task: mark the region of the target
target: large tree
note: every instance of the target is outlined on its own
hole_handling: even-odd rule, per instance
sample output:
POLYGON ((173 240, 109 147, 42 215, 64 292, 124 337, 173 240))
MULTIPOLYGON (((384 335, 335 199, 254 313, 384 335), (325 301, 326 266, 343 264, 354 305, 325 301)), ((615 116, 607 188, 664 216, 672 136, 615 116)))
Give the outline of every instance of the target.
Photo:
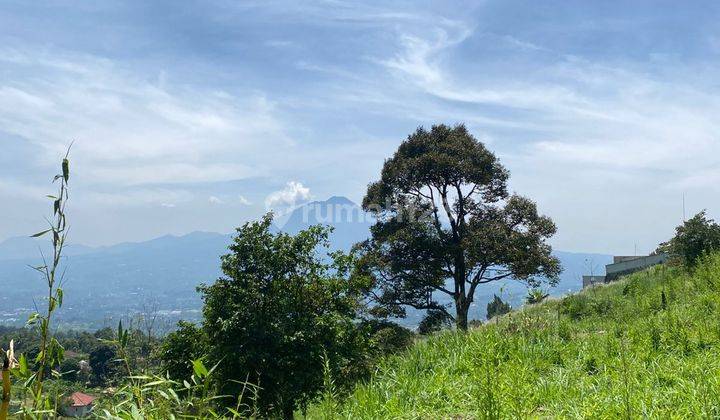
POLYGON ((420 127, 400 145, 394 156, 384 163, 380 180, 369 185, 362 207, 376 217, 371 239, 360 245, 364 255, 360 259, 359 273, 375 280, 370 292, 386 315, 404 316, 406 306, 428 311, 435 317, 439 311, 455 321, 457 328, 467 330, 468 312, 479 285, 510 278, 536 286, 545 280, 553 284, 561 270, 559 261, 551 255, 551 248, 545 241, 557 231, 552 219, 538 214, 535 202, 517 195, 509 195, 507 189, 508 172, 485 146, 468 132, 464 125, 453 126, 435 125, 429 131, 420 127), (456 311, 439 302, 437 296, 441 293, 451 296, 456 311))
POLYGON ((241 394, 245 380, 259 387, 257 396, 245 389, 242 402, 250 406, 257 404, 263 416, 291 418, 295 409, 302 407, 322 389, 324 360, 329 363, 337 382, 349 381, 358 374, 366 353, 367 335, 355 320, 362 305, 361 287, 355 287, 349 279, 352 258, 341 253, 332 253, 323 257, 322 250, 328 246, 328 228, 313 226, 294 235, 272 232, 272 215, 267 215, 259 222, 251 222, 238 229, 229 253, 222 257, 223 276, 213 284, 200 287, 204 302, 203 330, 207 338, 207 357, 212 364, 218 363, 217 377, 222 394, 235 396, 241 394))

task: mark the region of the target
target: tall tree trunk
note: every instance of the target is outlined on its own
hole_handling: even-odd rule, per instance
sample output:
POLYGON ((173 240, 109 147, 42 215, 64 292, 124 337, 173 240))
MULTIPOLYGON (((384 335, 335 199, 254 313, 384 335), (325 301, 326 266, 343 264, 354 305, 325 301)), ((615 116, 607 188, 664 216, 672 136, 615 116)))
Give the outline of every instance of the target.
POLYGON ((472 301, 471 297, 466 295, 466 290, 465 286, 466 275, 465 256, 458 240, 455 258, 455 280, 456 298, 455 302, 456 310, 456 324, 457 328, 463 331, 467 331, 468 325, 468 314, 470 302, 472 301))
POLYGON ((468 327, 468 320, 469 304, 466 303, 465 299, 461 297, 456 302, 456 315, 455 319, 456 323, 456 329, 463 331, 467 331, 468 327))

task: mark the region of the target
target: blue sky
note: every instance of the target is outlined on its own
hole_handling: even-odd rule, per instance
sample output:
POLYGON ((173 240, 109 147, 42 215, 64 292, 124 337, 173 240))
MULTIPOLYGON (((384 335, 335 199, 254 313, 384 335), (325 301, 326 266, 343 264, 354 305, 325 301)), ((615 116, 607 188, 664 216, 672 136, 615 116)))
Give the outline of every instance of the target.
POLYGON ((42 225, 49 177, 69 140, 73 140, 72 235, 74 242, 104 244, 200 230, 225 232, 272 207, 281 210, 291 204, 340 194, 360 202, 366 185, 378 177, 383 161, 416 126, 463 122, 498 155, 512 173, 511 189, 536 200, 541 210, 555 220, 560 230, 552 242, 558 249, 615 253, 648 252, 670 235, 682 216, 682 193, 686 194, 688 215, 703 208, 720 217, 719 116, 720 2, 630 2, 504 1, 466 2, 271 2, 200 1, 196 2, 2 2, 0 8, 0 200, 3 204, 0 239, 30 233, 42 225))

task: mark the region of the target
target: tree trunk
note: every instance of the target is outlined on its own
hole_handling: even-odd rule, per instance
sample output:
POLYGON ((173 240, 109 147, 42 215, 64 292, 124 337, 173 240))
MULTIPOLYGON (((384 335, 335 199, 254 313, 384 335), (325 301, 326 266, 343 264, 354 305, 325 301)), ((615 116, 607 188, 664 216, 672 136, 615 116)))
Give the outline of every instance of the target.
POLYGON ((463 249, 461 245, 461 239, 458 235, 454 235, 456 243, 455 260, 455 275, 454 277, 456 293, 456 327, 462 331, 467 331, 468 327, 468 314, 470 302, 472 301, 472 297, 466 295, 465 283, 466 279, 466 274, 465 257, 463 249))
POLYGON ((459 299, 456 303, 456 318, 455 316, 456 324, 456 329, 463 331, 467 331, 468 327, 468 318, 469 306, 463 299, 459 299))
POLYGON ((284 420, 292 420, 294 417, 294 409, 292 404, 287 404, 289 405, 284 405, 282 410, 283 412, 283 416, 284 420))

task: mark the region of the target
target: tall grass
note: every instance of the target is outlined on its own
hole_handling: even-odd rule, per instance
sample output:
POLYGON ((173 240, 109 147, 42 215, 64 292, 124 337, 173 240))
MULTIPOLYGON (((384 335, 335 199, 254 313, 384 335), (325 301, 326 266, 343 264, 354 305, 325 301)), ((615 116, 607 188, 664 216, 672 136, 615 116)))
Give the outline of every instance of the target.
POLYGON ((579 294, 529 307, 505 316, 498 323, 487 324, 466 334, 448 331, 436 335, 410 349, 406 353, 386 359, 369 382, 358 387, 332 415, 311 406, 308 418, 521 418, 556 417, 579 418, 718 418, 720 411, 720 254, 705 258, 692 275, 680 268, 660 267, 635 274, 613 284, 595 287, 579 294))

